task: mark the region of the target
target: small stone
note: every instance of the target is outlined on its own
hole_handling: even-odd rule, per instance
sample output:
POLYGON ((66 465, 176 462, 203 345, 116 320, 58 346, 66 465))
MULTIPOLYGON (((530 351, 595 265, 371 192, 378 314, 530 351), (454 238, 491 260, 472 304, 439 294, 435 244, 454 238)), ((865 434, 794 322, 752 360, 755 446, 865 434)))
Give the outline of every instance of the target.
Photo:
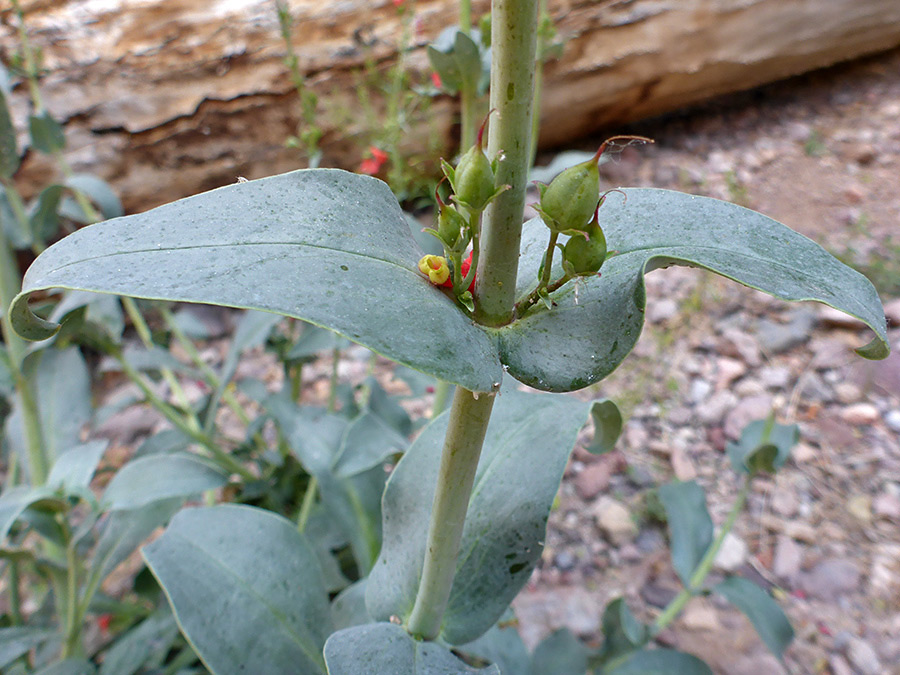
POLYGON ((756 367, 762 363, 759 346, 754 338, 746 333, 736 328, 729 328, 724 331, 719 346, 719 352, 723 355, 741 359, 745 363, 750 367, 756 367))
POLYGON ((789 368, 776 366, 767 366, 759 370, 759 377, 761 381, 766 387, 776 389, 783 389, 789 384, 791 376, 791 372, 789 368))
POLYGON ((820 305, 818 308, 818 315, 819 321, 828 326, 832 326, 853 329, 861 329, 866 326, 859 320, 845 313, 826 305, 820 305))
POLYGON ((678 305, 676 301, 670 298, 665 298, 650 303, 647 307, 646 314, 647 321, 653 324, 658 324, 669 320, 678 312, 678 305))
POLYGON ((894 432, 900 433, 900 409, 892 409, 886 413, 884 419, 887 426, 894 432))
POLYGON ((741 361, 726 357, 724 357, 718 360, 717 367, 717 375, 715 389, 720 390, 726 388, 733 382, 744 375, 747 371, 746 365, 741 361))
POLYGON ((794 493, 791 489, 779 489, 772 494, 771 501, 772 509, 782 517, 789 518, 793 516, 797 513, 799 506, 799 501, 794 493))
POLYGON ((554 557, 553 563, 556 568, 562 571, 570 571, 574 569, 577 561, 574 555, 569 551, 559 551, 554 557))
POLYGON ((882 665, 878 656, 873 647, 867 642, 854 636, 850 641, 846 651, 846 655, 851 665, 862 675, 880 675, 884 673, 882 665))
POLYGON ((648 604, 654 607, 661 608, 666 607, 678 594, 680 590, 651 582, 642 587, 640 591, 641 598, 648 604))
POLYGON ((594 506, 592 510, 596 523, 603 533, 612 543, 620 545, 632 540, 637 535, 637 527, 628 510, 623 504, 608 496, 603 496, 594 506))
POLYGON ((883 305, 888 324, 894 327, 900 327, 900 298, 897 298, 883 305))
POLYGON ((706 399, 712 390, 712 385, 706 380, 699 378, 695 378, 691 383, 689 393, 690 400, 695 403, 699 403, 706 399))
POLYGON ((764 350, 773 354, 783 353, 794 347, 807 341, 815 323, 815 315, 807 309, 806 311, 796 311, 788 323, 777 323, 765 318, 759 320, 757 326, 757 339, 764 350))
POLYGON ((830 657, 828 662, 831 673, 831 675, 855 675, 852 668, 845 658, 839 654, 835 654, 830 657))
POLYGON ((807 372, 800 378, 799 385, 799 393, 801 398, 809 402, 824 403, 834 400, 834 393, 830 386, 815 372, 807 372))
POLYGON ((739 537, 730 531, 725 537, 721 547, 714 560, 714 567, 725 572, 736 572, 746 561, 749 554, 749 550, 747 544, 739 537))
POLYGON ((647 554, 662 550, 665 545, 665 539, 659 530, 654 528, 648 528, 641 531, 634 542, 637 548, 643 553, 647 554))
POLYGON ((849 560, 837 558, 829 558, 820 562, 808 573, 800 575, 799 584, 806 593, 821 600, 832 601, 845 594, 854 591, 858 588, 860 580, 860 571, 856 564, 849 560))
POLYGON ((613 462, 601 458, 601 460, 588 465, 573 480, 575 489, 579 496, 586 500, 591 500, 607 489, 614 471, 615 467, 613 462))
POLYGON ((681 447, 676 445, 672 447, 670 461, 676 478, 681 481, 688 481, 697 477, 697 471, 692 460, 686 451, 681 447))
POLYGON ((791 451, 791 457, 795 463, 800 464, 808 462, 814 459, 818 453, 814 447, 804 442, 798 442, 791 451))
POLYGON ((726 413, 734 407, 737 403, 737 397, 731 392, 727 390, 722 390, 714 394, 697 409, 697 414, 700 421, 705 424, 712 425, 720 423, 726 413))
POLYGON ((892 520, 900 521, 900 496, 887 492, 883 492, 876 496, 872 503, 872 509, 875 516, 892 520))
POLYGON ((766 418, 771 412, 773 399, 769 394, 763 394, 742 399, 735 408, 728 413, 725 420, 724 429, 727 436, 732 439, 738 439, 744 428, 752 421, 766 418))
POLYGON ((844 404, 849 404, 858 401, 862 396, 862 390, 856 385, 849 382, 840 382, 834 386, 834 391, 838 401, 844 404))
POLYGON ((776 657, 769 653, 757 653, 759 654, 746 655, 735 661, 727 665, 722 675, 749 675, 772 674, 784 672, 783 667, 776 657))
POLYGON ((777 539, 773 560, 773 571, 777 577, 793 582, 800 573, 803 559, 804 549, 790 537, 783 535, 779 535, 777 539))
POLYGON ((681 619, 682 625, 690 629, 695 630, 713 631, 718 630, 721 626, 718 616, 718 612, 710 602, 705 600, 695 600, 688 605, 683 614, 681 619))
POLYGON ((869 425, 873 424, 878 421, 880 416, 877 408, 873 405, 869 403, 859 403, 847 407, 841 413, 842 419, 847 423, 854 426, 869 425))
POLYGON ((846 509, 849 514, 864 524, 869 524, 872 519, 871 498, 867 495, 855 495, 846 501, 846 509))

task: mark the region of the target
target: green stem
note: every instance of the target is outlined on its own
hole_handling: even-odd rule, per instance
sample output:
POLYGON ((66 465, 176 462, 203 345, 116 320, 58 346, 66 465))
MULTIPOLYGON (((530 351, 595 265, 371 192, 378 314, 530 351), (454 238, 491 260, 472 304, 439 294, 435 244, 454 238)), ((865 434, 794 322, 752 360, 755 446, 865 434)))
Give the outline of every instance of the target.
POLYGON ((17 271, 18 267, 14 253, 0 227, 0 329, 9 357, 10 369, 21 406, 29 474, 31 484, 36 486, 45 484, 48 471, 48 459, 45 451, 40 414, 31 383, 25 375, 23 367, 27 350, 24 342, 8 325, 7 311, 20 283, 17 271))
POLYGON ((649 637, 652 639, 668 626, 678 615, 690 599, 694 597, 701 588, 714 563, 716 557, 727 535, 733 528, 737 518, 743 509, 750 491, 750 478, 748 475, 726 519, 722 525, 716 537, 702 558, 690 579, 690 583, 671 601, 650 627, 649 637))
POLYGON ((431 414, 432 419, 440 414, 446 409, 450 395, 455 387, 446 381, 438 380, 435 385, 435 390, 431 414))
POLYGON ((184 434, 202 446, 225 468, 239 475, 246 480, 255 480, 255 476, 242 465, 225 452, 208 436, 187 424, 180 414, 153 391, 144 380, 143 376, 126 361, 120 352, 113 352, 113 356, 119 363, 126 375, 140 388, 148 402, 156 409, 171 423, 184 434))
POLYGON ((558 237, 558 233, 554 231, 551 231, 548 247, 545 254, 541 278, 538 288, 545 288, 548 286, 552 269, 552 262, 558 237))
POLYGON ((469 35, 471 31, 471 0, 460 0, 459 9, 459 28, 464 34, 469 35))
POLYGON ((162 675, 173 675, 197 662, 197 655, 191 647, 187 646, 182 649, 167 665, 165 669, 162 671, 162 675))
POLYGON ((489 394, 477 395, 458 387, 451 410, 449 426, 444 443, 429 527, 425 560, 417 596, 407 627, 411 634, 433 640, 439 634, 441 621, 450 595, 465 518, 482 446, 495 396, 489 394))
POLYGON ((460 107, 461 121, 460 144, 460 153, 464 152, 475 144, 477 135, 478 99, 476 92, 466 84, 462 84, 460 91, 460 107))
MULTIPOLYGON (((543 30, 539 30, 534 69, 535 76, 533 100, 533 108, 529 168, 534 167, 538 146, 540 123, 541 102, 543 85, 543 55, 546 48, 546 42, 543 30)), ((543 22, 547 16, 547 0, 538 0, 538 21, 543 22)))
POLYGON ((496 174, 496 184, 511 186, 489 205, 485 213, 484 230, 481 243, 482 257, 477 270, 475 316, 477 322, 491 326, 505 325, 512 320, 528 167, 530 162, 530 137, 533 101, 534 63, 536 50, 537 0, 492 0, 492 63, 490 108, 497 110, 499 114, 489 130, 488 156, 499 158, 496 174))
MULTIPOLYGON (((221 384, 221 380, 215 372, 204 360, 194 344, 181 329, 178 325, 173 314, 166 307, 161 307, 160 311, 170 331, 192 362, 201 372, 213 389, 217 390, 221 384)), ((250 424, 250 418, 227 387, 222 390, 222 399, 245 426, 250 424)), ((206 433, 210 432, 214 418, 214 412, 210 411, 211 416, 204 426, 206 433)))
MULTIPOLYGON (((493 60, 490 105, 501 113, 490 131, 489 152, 493 157, 504 151, 497 170, 497 183, 512 186, 491 203, 483 223, 482 246, 476 285, 476 318, 482 323, 500 325, 509 321, 513 313, 517 268, 528 166, 533 67, 537 18, 537 0, 492 0, 492 30, 493 60)), ((457 386, 451 407, 432 509, 420 586, 407 626, 412 634, 428 638, 437 637, 451 590, 464 522, 476 470, 494 399, 494 395, 474 393, 457 386)))
MULTIPOLYGON (((526 311, 540 299, 543 286, 539 283, 537 287, 524 299, 517 303, 516 302, 514 316, 518 318, 524 315, 526 311)), ((574 278, 568 274, 564 275, 546 286, 546 292, 549 294, 554 292, 574 278)))
POLYGON ((297 528, 300 533, 303 533, 314 505, 318 487, 318 482, 315 476, 311 476, 307 485, 297 520, 297 528))
POLYGON ((9 575, 8 583, 10 611, 10 620, 12 626, 20 626, 24 623, 21 611, 21 598, 19 586, 20 582, 19 569, 19 563, 15 560, 11 560, 8 565, 9 575))
POLYGON ((22 52, 24 59, 24 68, 26 77, 28 81, 29 91, 35 111, 39 112, 43 110, 43 104, 41 98, 40 91, 37 83, 38 73, 37 63, 30 42, 25 25, 24 15, 18 0, 12 0, 12 5, 19 21, 18 31, 20 41, 22 45, 22 52))
POLYGON ((76 550, 76 542, 70 539, 66 548, 66 565, 67 569, 66 578, 67 593, 66 600, 66 610, 64 618, 65 635, 60 658, 64 659, 78 655, 80 648, 81 622, 79 620, 78 585, 78 578, 79 562, 76 550))
POLYGON ((464 279, 459 281, 460 274, 457 274, 455 278, 458 286, 454 288, 454 292, 457 296, 468 289, 475 277, 480 255, 480 225, 481 213, 473 213, 470 217, 469 229, 472 234, 472 258, 469 269, 464 279))
POLYGON ((332 366, 329 385, 329 395, 327 405, 327 410, 330 414, 336 411, 338 378, 338 367, 341 353, 339 348, 335 347, 332 351, 332 366))

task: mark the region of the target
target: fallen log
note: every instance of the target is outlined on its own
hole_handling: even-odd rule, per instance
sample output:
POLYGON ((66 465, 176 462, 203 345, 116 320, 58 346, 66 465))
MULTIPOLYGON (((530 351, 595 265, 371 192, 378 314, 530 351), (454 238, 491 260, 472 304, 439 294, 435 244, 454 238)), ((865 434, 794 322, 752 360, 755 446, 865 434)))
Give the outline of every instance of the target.
MULTIPOLYGON (((110 182, 132 212, 245 177, 253 178, 304 166, 302 156, 284 143, 301 121, 300 105, 285 64, 274 1, 142 0, 34 0, 22 3, 31 42, 42 50, 47 71, 41 85, 47 108, 66 125, 68 159, 77 170, 96 173, 110 182)), ((550 10, 566 43, 562 57, 546 66, 545 95, 541 113, 541 145, 555 147, 602 128, 670 111, 689 104, 900 45, 900 2, 887 0, 550 0, 550 10)), ((293 42, 307 87, 319 96, 317 124, 321 127, 325 165, 354 168, 382 123, 378 116, 384 102, 377 89, 397 56, 405 25, 409 27, 409 47, 401 57, 416 81, 427 81, 429 68, 423 46, 455 20, 456 4, 447 0, 418 0, 411 24, 392 0, 327 2, 320 0, 289 0, 294 21, 293 42)), ((456 102, 441 96, 400 127, 404 154, 449 152, 453 145, 456 102)), ((29 152, 18 180, 27 193, 45 184, 52 164, 29 152)), ((5 60, 17 49, 16 19, 10 9, 0 13, 0 34, 5 60)), ((26 88, 20 86, 13 95, 15 116, 21 129, 28 109, 26 88)), ((472 14, 487 11, 487 2, 478 1, 472 14)))

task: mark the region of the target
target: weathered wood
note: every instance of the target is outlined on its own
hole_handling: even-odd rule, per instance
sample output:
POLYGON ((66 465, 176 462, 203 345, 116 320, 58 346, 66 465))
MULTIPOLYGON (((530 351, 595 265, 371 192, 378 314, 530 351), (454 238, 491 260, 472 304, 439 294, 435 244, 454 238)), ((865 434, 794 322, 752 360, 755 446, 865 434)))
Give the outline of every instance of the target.
MULTIPOLYGON (((35 0, 23 3, 31 40, 43 50, 48 73, 41 84, 48 108, 66 123, 70 160, 77 169, 97 173, 112 183, 132 211, 237 180, 237 176, 256 177, 302 166, 297 151, 283 147, 285 138, 295 132, 300 110, 285 66, 273 0, 106 0, 35 0)), ((598 129, 668 111, 701 100, 900 45, 900 1, 885 0, 550 0, 550 7, 567 42, 562 59, 548 66, 542 118, 542 145, 558 145, 598 129)), ((357 95, 366 61, 383 70, 394 59, 403 21, 392 0, 327 2, 322 0, 290 0, 295 19, 294 44, 310 87, 319 95, 325 164, 353 167, 361 160, 368 129, 381 122, 364 117, 357 95)), ((424 77, 428 68, 423 46, 456 17, 452 0, 418 1, 407 65, 424 77)), ((423 149, 427 140, 446 150, 452 145, 454 101, 441 97, 428 110, 426 124, 411 125, 403 140, 407 149, 423 149)), ((46 183, 48 164, 32 153, 23 166, 22 181, 36 186, 46 183)), ((7 9, 0 14, 0 37, 6 56, 16 48, 15 19, 7 9)), ((23 89, 14 96, 18 121, 28 112, 23 89)), ((475 16, 488 6, 476 1, 475 16)))

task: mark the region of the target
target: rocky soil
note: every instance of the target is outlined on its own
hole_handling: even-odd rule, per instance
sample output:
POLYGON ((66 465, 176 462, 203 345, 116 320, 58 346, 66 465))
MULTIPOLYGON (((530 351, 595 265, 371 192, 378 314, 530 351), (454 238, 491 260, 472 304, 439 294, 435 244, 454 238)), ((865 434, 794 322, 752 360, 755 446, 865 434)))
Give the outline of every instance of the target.
MULTIPOLYGON (((737 573, 775 591, 798 633, 786 659, 789 672, 876 675, 900 673, 900 196, 900 51, 871 59, 797 78, 622 131, 654 137, 656 145, 626 148, 615 162, 602 166, 608 184, 669 187, 734 201, 764 212, 814 239, 871 277, 881 293, 892 325, 893 354, 886 362, 865 362, 851 352, 871 337, 858 323, 821 305, 790 305, 695 269, 673 268, 648 274, 648 323, 633 355, 612 377, 583 395, 613 397, 628 413, 627 427, 616 452, 600 457, 576 450, 551 519, 542 564, 516 604, 526 642, 534 643, 549 630, 564 625, 588 640, 597 640, 601 610, 609 598, 624 594, 634 612, 650 619, 679 589, 666 552, 664 529, 654 523, 647 495, 652 486, 674 479, 696 479, 705 487, 714 523, 722 523, 739 485, 722 450, 747 422, 775 410, 780 421, 799 423, 802 436, 792 460, 774 479, 757 481, 746 511, 719 556, 716 574, 737 573)), ((662 635, 663 642, 700 655, 721 675, 784 673, 740 614, 714 599, 694 600, 680 620, 662 635)), ((602 138, 584 146, 592 151, 602 138)))
MULTIPOLYGON (((549 524, 542 563, 515 604, 525 642, 533 646, 545 633, 564 625, 589 642, 598 642, 601 611, 610 598, 624 594, 635 614, 649 620, 679 590, 668 559, 665 529, 656 522, 647 494, 656 486, 671 479, 696 479, 706 488, 713 521, 721 524, 738 488, 723 449, 747 422, 775 410, 780 421, 799 423, 802 436, 791 461, 773 480, 758 479, 746 511, 718 557, 715 574, 737 573, 775 591, 798 633, 786 659, 790 673, 885 675, 900 672, 900 191, 900 51, 773 85, 663 119, 609 132, 652 136, 656 145, 627 148, 602 168, 607 184, 669 187, 734 201, 762 211, 820 242, 874 279, 888 310, 894 352, 886 362, 864 362, 851 351, 871 338, 861 324, 820 305, 784 303, 698 270, 673 268, 648 274, 648 322, 633 355, 606 382, 576 395, 613 398, 627 415, 627 426, 615 453, 597 457, 576 449, 549 524)), ((661 642, 702 656, 722 675, 765 675, 784 672, 740 614, 712 598, 692 601, 683 617, 661 635, 661 642)), ((130 439, 160 425, 157 415, 135 407, 111 420, 105 430, 125 453, 130 439)), ((241 364, 239 375, 278 379, 281 372, 269 356, 260 353, 241 364)), ((330 364, 325 361, 308 369, 306 399, 325 400, 330 364)), ((354 347, 338 365, 341 378, 362 378, 368 366, 368 352, 354 347)), ((214 361, 223 357, 226 341, 212 341, 203 355, 214 361)), ((389 386, 391 366, 382 361, 378 372, 389 386)), ((413 405, 420 414, 430 407, 426 399, 413 405)), ((593 151, 603 139, 599 137, 582 146, 593 151)))

